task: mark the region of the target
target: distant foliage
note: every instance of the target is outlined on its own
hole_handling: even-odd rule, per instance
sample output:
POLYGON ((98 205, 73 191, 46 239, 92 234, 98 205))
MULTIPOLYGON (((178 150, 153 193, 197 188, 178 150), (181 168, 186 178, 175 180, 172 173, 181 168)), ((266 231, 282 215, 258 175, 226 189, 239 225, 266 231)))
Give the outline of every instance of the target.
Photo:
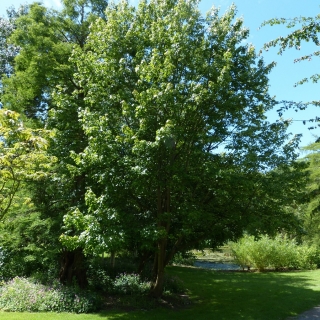
POLYGON ((231 244, 232 253, 237 263, 243 268, 255 268, 261 271, 268 269, 274 269, 278 270, 285 269, 315 269, 319 261, 318 254, 316 247, 304 245, 299 245, 293 240, 288 239, 279 235, 273 239, 265 235, 258 240, 255 240, 253 236, 244 236, 239 242, 231 244))

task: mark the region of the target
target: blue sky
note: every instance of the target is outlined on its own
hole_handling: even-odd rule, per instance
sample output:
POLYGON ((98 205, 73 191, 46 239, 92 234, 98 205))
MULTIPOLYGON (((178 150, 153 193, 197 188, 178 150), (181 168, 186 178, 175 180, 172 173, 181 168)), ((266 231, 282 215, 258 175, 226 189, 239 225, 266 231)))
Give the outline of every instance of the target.
MULTIPOLYGON (((314 16, 320 13, 320 2, 316 0, 235 0, 202 0, 200 3, 200 9, 205 14, 213 5, 221 8, 221 12, 225 12, 229 6, 234 2, 238 9, 238 17, 244 18, 244 25, 250 29, 250 35, 248 42, 253 44, 257 50, 261 49, 264 43, 270 41, 278 36, 287 34, 289 30, 282 26, 271 27, 269 26, 259 29, 262 21, 277 17, 291 18, 298 16, 314 16)), ((272 49, 267 52, 263 51, 263 56, 266 63, 277 62, 277 65, 270 75, 270 93, 276 96, 277 100, 309 101, 314 100, 320 100, 320 91, 317 84, 308 83, 294 88, 294 83, 319 71, 319 61, 315 60, 294 64, 294 59, 304 54, 315 51, 315 46, 309 43, 303 44, 300 51, 292 50, 287 51, 281 56, 277 54, 277 49, 272 49)), ((289 130, 295 134, 302 133, 303 137, 300 146, 304 146, 315 141, 315 136, 320 136, 320 128, 312 131, 308 130, 308 126, 297 120, 307 120, 320 115, 317 108, 311 107, 305 111, 299 111, 298 113, 291 111, 284 114, 284 118, 294 120, 289 130)), ((0 0, 0 15, 5 16, 5 9, 12 5, 17 6, 23 3, 30 3, 34 1, 30 0, 0 0)), ((61 5, 60 0, 43 0, 42 2, 47 6, 53 6, 58 9, 61 5)), ((269 114, 270 121, 275 121, 278 117, 275 111, 269 114)), ((139 0, 131 0, 132 4, 136 4, 139 0)))

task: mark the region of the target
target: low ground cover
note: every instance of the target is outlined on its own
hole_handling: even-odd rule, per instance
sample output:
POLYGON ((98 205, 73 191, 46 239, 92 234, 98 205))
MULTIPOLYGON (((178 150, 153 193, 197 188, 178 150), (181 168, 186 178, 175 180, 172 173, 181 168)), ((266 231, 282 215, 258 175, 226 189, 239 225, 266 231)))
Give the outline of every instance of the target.
POLYGON ((96 314, 79 315, 75 314, 60 313, 0 313, 1 319, 8 320, 52 320, 74 320, 79 319, 83 320, 116 319, 126 320, 133 319, 170 319, 226 319, 250 319, 255 320, 284 319, 289 316, 294 316, 320 303, 320 270, 292 272, 269 272, 263 273, 241 272, 221 272, 194 268, 178 267, 170 267, 166 270, 170 275, 178 277, 186 284, 191 304, 181 305, 175 308, 170 306, 147 310, 141 309, 134 311, 112 309, 96 314))

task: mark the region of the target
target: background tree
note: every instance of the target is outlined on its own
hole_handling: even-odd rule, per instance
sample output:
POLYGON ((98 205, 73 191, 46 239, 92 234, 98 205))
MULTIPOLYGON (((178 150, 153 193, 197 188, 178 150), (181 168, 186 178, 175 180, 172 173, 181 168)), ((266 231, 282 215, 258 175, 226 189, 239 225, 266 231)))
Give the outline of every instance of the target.
POLYGON ((320 213, 319 189, 320 191, 320 177, 319 166, 320 158, 319 151, 320 145, 318 141, 303 148, 309 153, 300 161, 304 161, 308 166, 307 170, 309 173, 309 178, 307 188, 307 200, 308 200, 305 204, 295 207, 296 214, 303 222, 303 226, 304 230, 302 239, 308 243, 316 245, 319 249, 320 243, 320 236, 319 232, 320 218, 319 211, 320 213))
MULTIPOLYGON (((279 47, 279 54, 282 54, 285 50, 294 48, 299 51, 303 43, 310 42, 316 46, 314 51, 295 60, 294 63, 307 61, 318 58, 320 55, 318 48, 320 43, 319 34, 320 36, 320 14, 313 17, 296 17, 292 19, 281 18, 279 19, 272 19, 263 23, 263 26, 268 25, 275 25, 282 24, 293 31, 286 36, 281 36, 265 44, 265 49, 272 47, 279 47)), ((309 202, 305 205, 296 207, 297 216, 304 220, 304 225, 306 233, 304 239, 319 246, 319 227, 320 223, 319 218, 319 171, 318 167, 319 163, 319 139, 315 138, 316 142, 304 148, 309 154, 302 159, 310 164, 309 173, 310 171, 310 180, 308 184, 308 188, 309 202)), ((289 108, 293 107, 297 109, 305 109, 309 103, 319 106, 319 100, 305 103, 289 102, 283 101, 284 105, 279 110, 280 113, 289 108)), ((309 81, 317 84, 320 78, 320 74, 317 72, 308 78, 301 79, 296 85, 301 85, 309 81)), ((315 123, 310 125, 310 129, 318 128, 316 124, 320 118, 316 115, 313 119, 302 122, 310 122, 315 123)))
MULTIPOLYGON (((276 102, 268 95, 268 75, 273 65, 265 66, 262 59, 258 60, 252 46, 243 44, 249 33, 240 19, 235 20, 235 6, 220 17, 218 9, 212 9, 204 19, 197 8, 197 1, 168 1, 153 0, 140 2, 138 9, 131 7, 126 0, 106 10, 107 20, 100 19, 92 25, 85 52, 75 48, 72 61, 76 63, 79 71, 76 77, 79 88, 75 93, 85 95, 85 107, 77 109, 88 141, 88 147, 73 156, 79 168, 89 174, 86 208, 75 207, 64 219, 66 230, 60 240, 70 248, 83 248, 87 252, 102 252, 111 248, 135 246, 142 260, 149 255, 154 255, 155 282, 151 294, 156 297, 162 294, 165 267, 176 252, 194 248, 208 241, 214 246, 240 236, 244 230, 250 229, 254 232, 273 231, 284 226, 293 217, 283 208, 302 193, 302 165, 295 163, 297 142, 296 136, 287 143, 286 123, 268 123, 263 113, 272 108, 276 102)), ((68 106, 68 100, 60 99, 61 106, 68 106)))
POLYGON ((27 13, 15 19, 15 28, 7 42, 8 44, 19 48, 19 53, 13 61, 13 73, 3 80, 3 89, 1 100, 3 107, 21 112, 31 127, 40 128, 46 127, 55 131, 55 135, 50 141, 49 155, 55 156, 58 160, 49 177, 29 186, 32 196, 32 200, 38 211, 41 219, 55 221, 51 225, 52 239, 56 239, 52 247, 53 252, 60 247, 60 252, 63 256, 61 262, 61 281, 69 283, 75 275, 81 287, 86 284, 86 274, 80 262, 84 259, 81 249, 71 252, 62 248, 58 241, 63 216, 71 207, 84 205, 85 185, 85 173, 79 173, 74 166, 74 162, 70 155, 71 151, 78 153, 84 150, 87 142, 78 119, 77 109, 83 105, 84 95, 72 96, 72 92, 79 88, 72 77, 77 67, 69 60, 73 47, 83 50, 89 30, 90 23, 98 17, 104 17, 104 8, 108 5, 106 0, 85 0, 69 1, 65 0, 61 11, 51 10, 36 2, 30 5, 27 13), (61 107, 53 98, 53 94, 57 87, 61 88, 59 93, 68 99, 69 105, 61 107))
POLYGON ((0 183, 1 187, 0 192, 0 245, 4 251, 4 264, 1 269, 1 277, 7 277, 20 275, 29 268, 29 271, 36 271, 35 264, 44 266, 47 260, 42 257, 46 249, 43 246, 50 238, 44 241, 40 240, 49 229, 48 224, 44 227, 44 221, 39 221, 38 213, 33 206, 31 198, 31 194, 28 190, 31 184, 40 182, 48 177, 56 159, 46 153, 51 132, 43 129, 31 129, 25 126, 20 116, 15 112, 2 109, 0 111, 0 183), (31 244, 30 238, 39 239, 31 244), (35 261, 37 256, 31 253, 38 252, 37 261, 35 261), (42 256, 39 256, 40 251, 42 256))
POLYGON ((54 159, 46 154, 46 150, 48 146, 48 142, 49 132, 44 130, 34 130, 26 128, 16 112, 2 109, 0 111, 0 187, 0 220, 3 220, 15 200, 15 196, 22 186, 27 180, 38 180, 43 178, 46 174, 46 170, 52 163, 54 159))

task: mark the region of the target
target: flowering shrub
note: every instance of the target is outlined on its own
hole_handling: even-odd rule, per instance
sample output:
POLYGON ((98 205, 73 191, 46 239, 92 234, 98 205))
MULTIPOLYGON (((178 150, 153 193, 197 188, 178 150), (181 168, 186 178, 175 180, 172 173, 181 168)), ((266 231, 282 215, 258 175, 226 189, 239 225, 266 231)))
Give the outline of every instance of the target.
POLYGON ((4 283, 0 288, 0 309, 7 311, 27 311, 31 312, 44 311, 85 313, 95 311, 100 307, 101 299, 97 295, 87 291, 82 291, 76 287, 66 287, 56 282, 52 287, 45 286, 41 284, 25 278, 16 277, 13 279, 4 283))

